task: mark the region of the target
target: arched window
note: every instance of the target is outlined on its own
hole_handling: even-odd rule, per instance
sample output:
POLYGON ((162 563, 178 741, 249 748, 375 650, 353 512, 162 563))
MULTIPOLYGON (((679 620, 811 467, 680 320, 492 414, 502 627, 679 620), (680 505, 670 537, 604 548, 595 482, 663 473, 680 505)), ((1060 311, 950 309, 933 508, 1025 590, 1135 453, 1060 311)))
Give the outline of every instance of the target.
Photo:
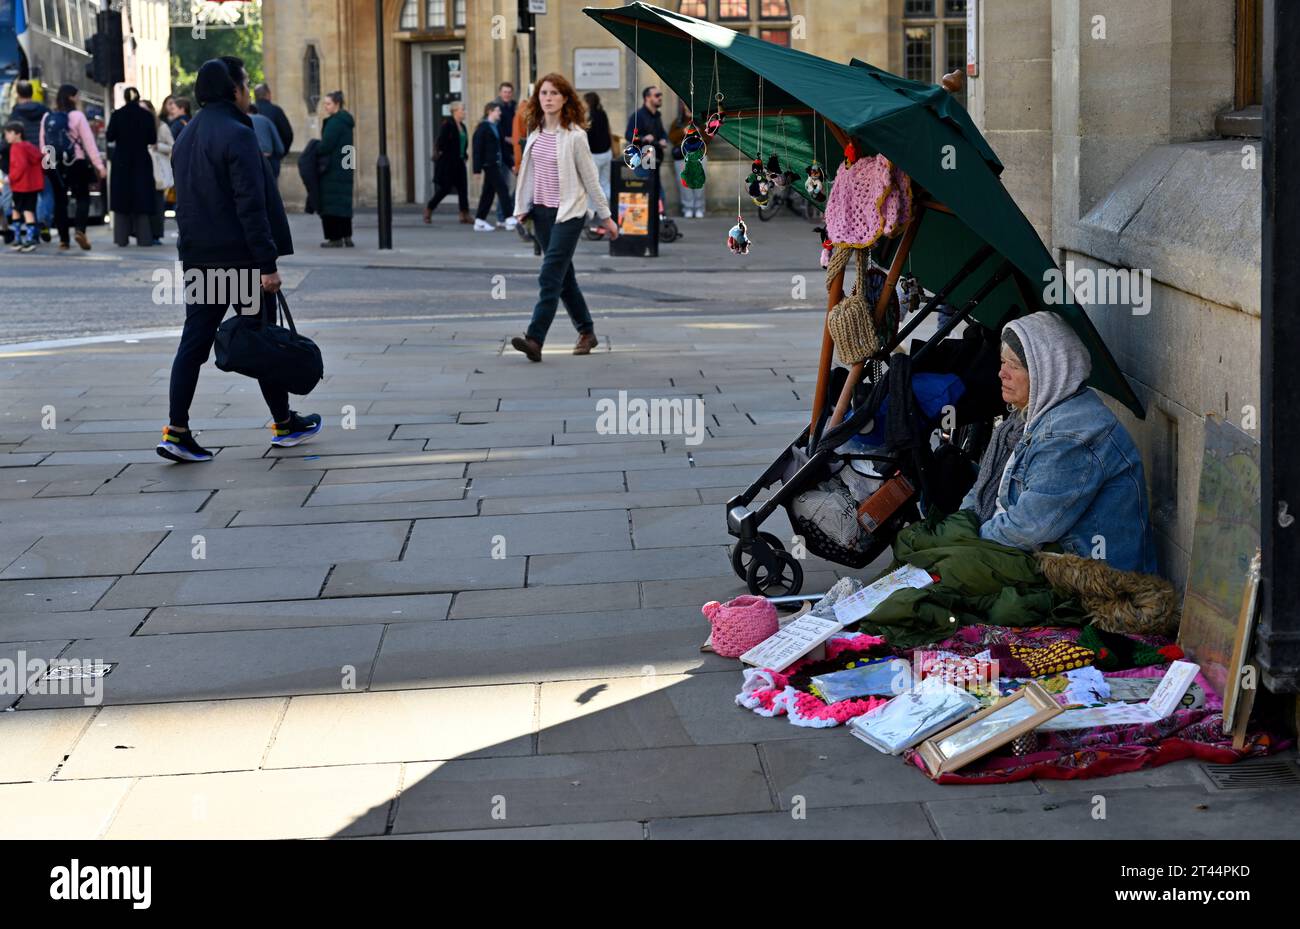
POLYGON ((679 9, 679 13, 701 19, 707 19, 708 15, 707 0, 681 0, 679 9))
POLYGON ((315 112, 319 103, 321 95, 321 65, 319 55, 315 45, 309 43, 304 54, 304 79, 303 83, 305 99, 309 112, 315 112))
POLYGON ((399 29, 413 31, 419 29, 418 6, 418 0, 406 0, 401 13, 399 21, 399 29))

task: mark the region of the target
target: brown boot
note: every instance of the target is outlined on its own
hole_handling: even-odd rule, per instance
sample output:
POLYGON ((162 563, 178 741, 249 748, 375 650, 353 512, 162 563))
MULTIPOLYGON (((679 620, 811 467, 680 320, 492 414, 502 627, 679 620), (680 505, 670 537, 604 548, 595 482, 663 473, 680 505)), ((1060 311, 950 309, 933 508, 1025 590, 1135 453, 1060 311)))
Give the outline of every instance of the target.
POLYGON ((531 362, 541 362, 542 358, 542 346, 534 340, 526 336, 520 337, 514 337, 511 341, 512 346, 517 350, 526 355, 531 362))
POLYGON ((462 224, 469 224, 473 221, 469 211, 461 211, 459 215, 459 222, 462 224))
POLYGON ((587 355, 599 344, 596 336, 592 333, 581 333, 573 350, 573 355, 587 355))

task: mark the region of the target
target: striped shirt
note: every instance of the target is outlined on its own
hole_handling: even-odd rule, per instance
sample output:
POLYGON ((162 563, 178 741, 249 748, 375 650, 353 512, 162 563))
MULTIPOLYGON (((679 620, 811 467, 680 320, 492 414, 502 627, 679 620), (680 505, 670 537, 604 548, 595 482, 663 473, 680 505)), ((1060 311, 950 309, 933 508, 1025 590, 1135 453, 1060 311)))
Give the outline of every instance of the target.
POLYGON ((557 134, 543 130, 537 134, 531 154, 533 177, 533 200, 536 205, 559 208, 561 202, 557 156, 557 134))

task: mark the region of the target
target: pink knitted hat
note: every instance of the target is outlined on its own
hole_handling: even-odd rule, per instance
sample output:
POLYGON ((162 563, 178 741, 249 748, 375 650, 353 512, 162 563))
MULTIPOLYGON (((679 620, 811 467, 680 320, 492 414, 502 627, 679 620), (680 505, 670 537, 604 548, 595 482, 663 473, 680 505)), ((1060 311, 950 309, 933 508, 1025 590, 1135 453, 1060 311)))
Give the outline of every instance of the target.
POLYGON ((702 613, 710 621, 712 628, 712 647, 714 652, 722 657, 736 658, 777 632, 779 628, 776 609, 768 599, 760 596, 742 595, 724 604, 714 601, 707 602, 702 608, 702 613))

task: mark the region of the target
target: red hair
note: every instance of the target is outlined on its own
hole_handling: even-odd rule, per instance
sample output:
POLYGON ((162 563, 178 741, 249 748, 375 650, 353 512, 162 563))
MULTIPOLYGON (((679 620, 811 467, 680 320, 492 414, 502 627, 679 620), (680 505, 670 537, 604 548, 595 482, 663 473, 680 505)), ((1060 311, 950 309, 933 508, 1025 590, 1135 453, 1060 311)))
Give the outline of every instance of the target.
POLYGON ((524 107, 525 120, 529 131, 536 129, 542 124, 543 116, 539 98, 542 85, 549 82, 566 99, 559 114, 562 127, 567 128, 576 127, 582 129, 587 128, 586 113, 585 106, 568 80, 561 74, 553 72, 544 76, 536 83, 533 96, 527 101, 524 107))

